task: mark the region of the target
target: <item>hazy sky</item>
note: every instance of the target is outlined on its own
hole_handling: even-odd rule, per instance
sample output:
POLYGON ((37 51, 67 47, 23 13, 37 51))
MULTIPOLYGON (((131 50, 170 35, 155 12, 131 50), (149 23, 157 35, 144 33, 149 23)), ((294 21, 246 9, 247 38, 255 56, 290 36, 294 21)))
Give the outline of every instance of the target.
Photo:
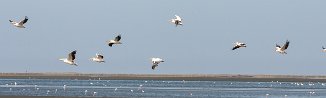
POLYGON ((306 75, 326 75, 326 53, 321 52, 321 47, 326 45, 326 0, 321 0, 0 0, 0 42, 1 46, 0 57, 1 72, 44 72, 68 72, 91 73, 118 73, 173 74, 283 74, 306 75), (78 67, 65 64, 57 59, 67 57, 67 53, 77 49, 77 59, 78 67), (275 43, 284 44, 287 39, 291 42, 286 56, 275 52, 275 43), (12 19, 19 22, 25 15, 30 18, 25 29, 20 29, 11 25, 8 20, 12 19), (162 57, 166 62, 160 64, 156 70, 151 70, 150 57, 162 57), (173 18, 175 14, 182 16, 184 26, 177 27, 167 21, 173 18), (105 56, 106 63, 99 64, 88 60, 98 52, 105 56), (106 44, 107 40, 112 39, 119 34, 122 34, 121 44, 110 47, 106 44), (247 43, 247 47, 231 51, 234 41, 239 41, 247 43))

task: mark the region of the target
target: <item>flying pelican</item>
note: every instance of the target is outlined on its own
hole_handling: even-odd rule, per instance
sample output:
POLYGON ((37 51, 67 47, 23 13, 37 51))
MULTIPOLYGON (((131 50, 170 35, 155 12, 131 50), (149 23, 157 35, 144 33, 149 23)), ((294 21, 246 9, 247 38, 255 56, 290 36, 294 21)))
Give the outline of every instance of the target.
POLYGON ((16 21, 9 20, 10 23, 19 28, 25 28, 24 24, 28 21, 28 17, 26 16, 25 15, 25 19, 19 22, 14 22, 16 21))
POLYGON ((180 16, 176 15, 174 16, 177 18, 171 19, 171 22, 175 24, 177 28, 178 25, 182 25, 182 20, 180 16))
POLYGON ((285 50, 288 48, 290 42, 287 40, 286 42, 282 47, 277 44, 276 45, 276 52, 278 52, 282 54, 287 54, 285 50))
POLYGON ((325 52, 326 52, 326 49, 323 45, 322 47, 322 51, 325 52))
POLYGON ((96 53, 96 57, 93 57, 89 59, 95 62, 101 63, 102 62, 106 62, 104 60, 104 56, 100 54, 96 53))
POLYGON ((246 44, 245 43, 237 42, 236 41, 234 48, 233 46, 232 50, 238 49, 236 48, 246 47, 246 44))
POLYGON ((63 58, 58 60, 60 60, 67 64, 78 66, 77 65, 74 61, 75 59, 76 50, 68 54, 68 58, 63 58))
POLYGON ((114 40, 111 40, 107 41, 108 44, 111 48, 113 44, 121 44, 123 43, 119 42, 121 38, 121 37, 120 33, 118 36, 116 36, 114 40))
POLYGON ((159 58, 151 58, 152 64, 152 68, 154 71, 155 67, 157 67, 159 63, 164 62, 163 59, 159 58))

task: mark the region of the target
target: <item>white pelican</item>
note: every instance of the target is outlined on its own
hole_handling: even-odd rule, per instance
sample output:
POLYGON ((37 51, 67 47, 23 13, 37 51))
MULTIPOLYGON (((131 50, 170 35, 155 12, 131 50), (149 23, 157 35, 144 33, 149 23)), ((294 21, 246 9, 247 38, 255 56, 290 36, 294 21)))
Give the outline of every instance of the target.
POLYGON ((77 65, 74 61, 75 59, 76 50, 68 54, 68 58, 63 58, 58 60, 60 60, 67 64, 78 66, 77 65))
POLYGON ((111 40, 107 41, 108 44, 111 48, 113 44, 121 44, 123 43, 119 42, 121 38, 121 37, 120 33, 118 36, 116 36, 114 40, 111 40))
POLYGON ((182 25, 182 20, 180 16, 176 15, 175 16, 176 18, 175 19, 171 19, 171 22, 175 24, 177 28, 178 25, 182 25))
POLYGON ((104 56, 100 54, 96 53, 96 57, 93 57, 89 59, 95 62, 101 63, 102 62, 106 62, 104 60, 104 56))
POLYGON ((322 47, 322 51, 325 52, 326 52, 326 49, 323 45, 322 47))
POLYGON ((233 46, 232 50, 238 49, 236 48, 246 47, 246 44, 245 43, 237 42, 236 41, 234 48, 233 46))
POLYGON ((276 52, 278 52, 282 54, 287 54, 285 50, 288 48, 290 42, 287 40, 286 42, 282 47, 277 44, 276 45, 276 52))
POLYGON ((152 68, 154 71, 155 67, 157 67, 159 63, 164 62, 163 59, 159 58, 151 58, 152 64, 152 68))
POLYGON ((15 22, 15 21, 10 20, 9 19, 10 23, 19 28, 25 28, 24 24, 28 21, 28 17, 26 16, 25 15, 25 19, 19 22, 15 22))

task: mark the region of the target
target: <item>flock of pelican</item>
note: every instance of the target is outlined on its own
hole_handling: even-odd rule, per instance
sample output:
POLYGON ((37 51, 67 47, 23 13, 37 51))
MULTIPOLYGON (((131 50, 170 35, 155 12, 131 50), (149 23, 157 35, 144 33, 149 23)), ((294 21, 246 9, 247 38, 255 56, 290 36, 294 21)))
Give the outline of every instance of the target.
MULTIPOLYGON (((281 47, 280 45, 276 44, 276 50, 275 51, 281 54, 287 54, 287 52, 285 51, 288 47, 290 43, 288 40, 287 40, 285 44, 281 47)), ((244 43, 239 42, 235 42, 235 44, 232 49, 233 50, 243 47, 246 47, 246 44, 244 43)), ((326 52, 326 48, 322 47, 323 51, 326 52)))
MULTIPOLYGON (((72 65, 78 66, 77 65, 77 64, 74 60, 76 59, 76 55, 77 51, 75 50, 70 53, 69 53, 67 58, 62 58, 58 60, 60 60, 67 64, 72 65)), ((290 42, 287 40, 285 44, 282 46, 281 46, 277 44, 276 43, 276 47, 275 51, 281 54, 287 54, 286 50, 289 46, 290 42)), ((14 26, 18 28, 25 28, 24 24, 27 23, 27 22, 29 19, 26 15, 25 18, 19 22, 16 22, 12 20, 9 20, 10 23, 14 26)), ((115 44, 123 44, 119 41, 121 40, 121 36, 119 33, 119 35, 114 38, 116 39, 108 40, 107 42, 108 46, 112 47, 115 44)), ((176 15, 175 14, 175 18, 171 19, 170 22, 174 24, 175 24, 176 28, 179 25, 183 26, 182 22, 182 18, 180 16, 176 15)), ((96 56, 89 59, 92 61, 100 63, 104 63, 105 62, 104 57, 103 55, 96 53, 96 56)), ((151 57, 152 68, 153 70, 157 67, 159 63, 164 62, 164 60, 160 58, 153 57, 152 59, 151 57)), ((237 50, 235 49, 247 47, 245 43, 239 42, 235 42, 235 44, 232 49, 233 50, 237 50)), ((324 47, 322 47, 322 49, 325 53, 326 52, 326 48, 324 47)))
MULTIPOLYGON (((77 51, 75 50, 69 53, 67 58, 63 58, 59 59, 61 61, 67 64, 77 66, 79 65, 75 62, 76 56, 77 51)), ((18 28, 27 28, 23 25, 30 19, 26 16, 25 15, 25 19, 24 19, 19 22, 13 21, 14 20, 9 20, 10 23, 14 26, 18 28)), ((108 40, 107 42, 108 46, 112 47, 115 44, 123 44, 119 41, 121 40, 121 35, 119 35, 114 38, 116 39, 108 40)), ((104 57, 103 55, 96 53, 96 56, 89 59, 92 61, 100 63, 104 63, 105 62, 104 57)), ((164 62, 163 59, 159 58, 151 58, 152 66, 153 71, 155 68, 156 67, 157 67, 159 63, 164 62)), ((182 25, 182 19, 177 15, 174 16, 176 17, 175 19, 171 19, 171 22, 175 24, 176 26, 181 25, 182 25)))

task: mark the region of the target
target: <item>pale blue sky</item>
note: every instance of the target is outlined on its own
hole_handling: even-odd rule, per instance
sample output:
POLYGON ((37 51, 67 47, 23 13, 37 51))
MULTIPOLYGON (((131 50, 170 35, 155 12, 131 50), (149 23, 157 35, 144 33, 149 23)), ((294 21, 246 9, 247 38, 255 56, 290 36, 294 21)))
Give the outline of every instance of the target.
POLYGON ((118 73, 177 74, 283 74, 306 75, 326 75, 326 53, 321 52, 321 47, 326 45, 326 0, 320 0, 50 0, 0 0, 0 7, 0 42, 1 46, 0 57, 1 72, 25 72, 26 68, 30 72, 69 72, 92 73, 118 73), (78 67, 67 65, 57 59, 66 57, 68 53, 77 49, 77 59, 78 67), (287 55, 281 55, 275 52, 275 43, 283 44, 287 39, 291 41, 287 55), (22 19, 27 15, 30 19, 26 25, 27 29, 19 29, 12 26, 8 20, 12 19, 17 21, 22 19), (158 65, 157 70, 151 70, 150 57, 160 57, 167 61, 158 65), (104 55, 107 62, 100 64, 87 60, 98 52, 104 55), (113 39, 118 34, 122 35, 122 44, 111 47, 106 45, 106 40, 113 39), (184 26, 177 27, 167 21, 176 14, 182 17, 184 26), (247 43, 248 48, 243 48, 233 51, 231 49, 235 41, 241 41, 247 43))

